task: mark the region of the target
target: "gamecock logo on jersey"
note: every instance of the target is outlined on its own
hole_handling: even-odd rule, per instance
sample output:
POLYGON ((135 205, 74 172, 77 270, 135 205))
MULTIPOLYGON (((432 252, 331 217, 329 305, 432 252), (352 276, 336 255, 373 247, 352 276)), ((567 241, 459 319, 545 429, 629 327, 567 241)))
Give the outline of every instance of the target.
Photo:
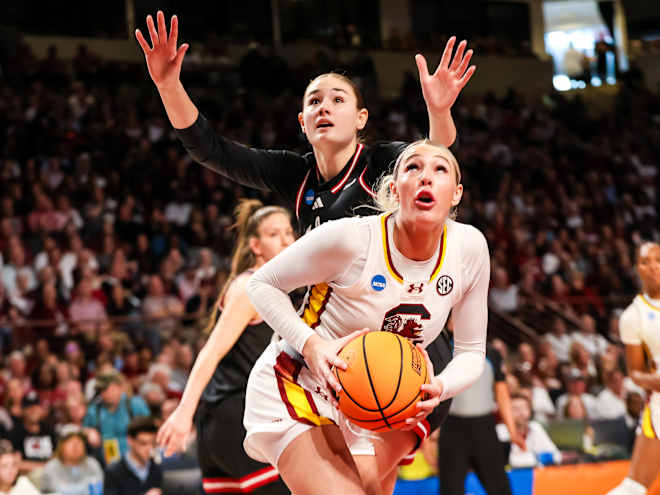
POLYGON ((383 322, 381 330, 396 333, 408 339, 414 344, 423 342, 423 320, 430 320, 430 313, 423 304, 402 304, 386 312, 383 322))

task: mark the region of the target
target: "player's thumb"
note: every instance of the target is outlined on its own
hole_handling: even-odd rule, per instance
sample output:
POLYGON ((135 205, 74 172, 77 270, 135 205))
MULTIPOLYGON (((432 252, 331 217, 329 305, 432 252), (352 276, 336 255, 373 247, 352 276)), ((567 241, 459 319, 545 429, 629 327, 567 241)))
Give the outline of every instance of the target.
POLYGON ((178 50, 175 59, 175 65, 180 66, 185 55, 189 47, 189 44, 185 44, 181 45, 178 50))
POLYGON ((340 349, 341 349, 347 344, 351 341, 369 332, 370 332, 370 330, 366 328, 363 329, 355 331, 348 335, 337 340, 337 343, 341 345, 340 349))

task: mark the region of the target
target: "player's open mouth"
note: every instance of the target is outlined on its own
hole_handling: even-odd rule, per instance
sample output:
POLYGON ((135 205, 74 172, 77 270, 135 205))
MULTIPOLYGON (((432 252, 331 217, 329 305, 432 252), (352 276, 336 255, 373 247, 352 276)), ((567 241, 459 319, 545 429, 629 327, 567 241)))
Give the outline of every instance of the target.
POLYGON ((319 120, 316 125, 317 129, 333 127, 334 125, 330 122, 326 120, 319 120))
POLYGON ((415 197, 415 205, 419 208, 425 210, 429 210, 434 206, 435 202, 433 195, 430 191, 426 190, 420 190, 415 197))

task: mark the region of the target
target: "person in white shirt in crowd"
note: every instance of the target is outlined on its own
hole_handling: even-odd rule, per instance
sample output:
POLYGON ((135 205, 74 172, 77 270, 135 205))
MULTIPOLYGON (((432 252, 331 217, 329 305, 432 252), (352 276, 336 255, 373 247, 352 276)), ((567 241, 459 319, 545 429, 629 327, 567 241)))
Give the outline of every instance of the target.
POLYGON ((19 476, 19 467, 21 460, 21 455, 13 449, 12 443, 5 439, 0 439, 0 495, 40 495, 41 493, 26 476, 19 476))
POLYGON ((624 387, 624 378, 623 374, 620 370, 616 369, 607 372, 604 378, 604 382, 605 388, 598 394, 597 399, 598 418, 603 419, 613 419, 626 416, 626 391, 624 387))
MULTIPOLYGON (((522 435, 525 441, 525 450, 515 443, 511 443, 511 448, 509 454, 509 465, 514 468, 532 467, 541 464, 556 464, 561 462, 561 453, 541 424, 531 418, 532 411, 530 402, 528 397, 522 394, 511 394, 511 408, 516 430, 522 435)), ((510 441, 508 430, 501 422, 497 427, 498 436, 500 440, 506 442, 510 441)))
POLYGON ((604 352, 609 344, 607 340, 597 332, 595 318, 586 313, 580 317, 581 326, 578 332, 573 333, 573 339, 583 345, 592 357, 598 356, 604 352))
POLYGON ((558 419, 564 419, 566 405, 573 396, 580 398, 585 407, 588 418, 598 418, 598 407, 596 397, 586 391, 586 381, 582 372, 579 369, 573 368, 567 373, 566 380, 566 388, 567 392, 558 398, 556 405, 558 415, 558 419))
POLYGON ((494 281, 493 285, 489 293, 489 305, 498 311, 506 313, 513 313, 517 311, 518 307, 518 285, 510 283, 507 271, 501 267, 497 267, 494 271, 493 277, 494 281))
POLYGON ((550 331, 542 337, 550 343, 557 357, 561 361, 569 361, 570 348, 573 341, 573 338, 567 334, 566 324, 563 318, 559 316, 556 316, 553 321, 550 331))

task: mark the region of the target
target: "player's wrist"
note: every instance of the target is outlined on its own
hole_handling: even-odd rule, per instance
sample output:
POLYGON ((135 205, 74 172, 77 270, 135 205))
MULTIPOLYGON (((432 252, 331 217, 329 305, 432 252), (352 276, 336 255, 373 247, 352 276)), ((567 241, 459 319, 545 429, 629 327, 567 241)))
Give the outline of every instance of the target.
POLYGON ((304 358, 309 358, 323 341, 324 339, 320 336, 318 334, 314 333, 307 338, 304 342, 300 351, 304 358))

